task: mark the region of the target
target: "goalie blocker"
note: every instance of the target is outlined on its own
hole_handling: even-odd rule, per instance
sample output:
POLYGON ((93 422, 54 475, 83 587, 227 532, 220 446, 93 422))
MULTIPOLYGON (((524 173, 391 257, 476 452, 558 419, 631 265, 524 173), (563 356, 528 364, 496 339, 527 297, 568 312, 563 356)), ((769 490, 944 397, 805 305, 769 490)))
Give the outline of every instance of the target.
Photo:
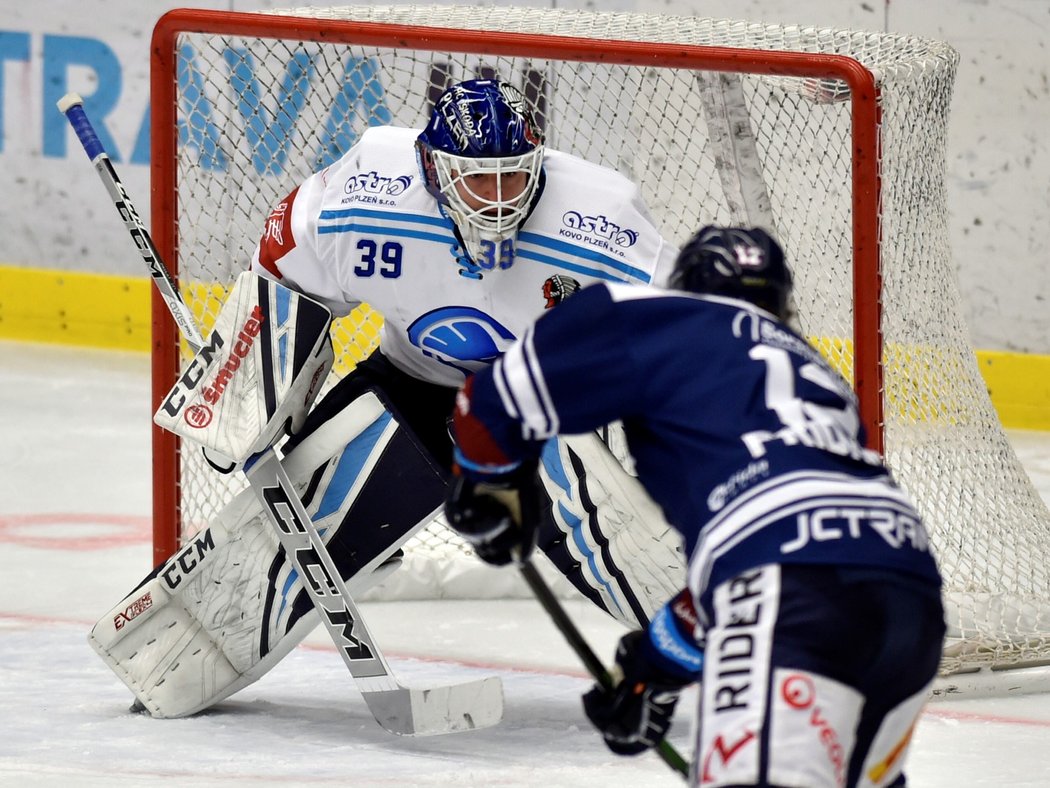
POLYGON ((226 471, 244 463, 248 458, 269 448, 285 435, 299 430, 333 363, 333 353, 328 335, 332 314, 325 306, 280 284, 246 271, 239 275, 210 336, 177 381, 153 417, 158 426, 205 447, 214 465, 228 459, 226 471))

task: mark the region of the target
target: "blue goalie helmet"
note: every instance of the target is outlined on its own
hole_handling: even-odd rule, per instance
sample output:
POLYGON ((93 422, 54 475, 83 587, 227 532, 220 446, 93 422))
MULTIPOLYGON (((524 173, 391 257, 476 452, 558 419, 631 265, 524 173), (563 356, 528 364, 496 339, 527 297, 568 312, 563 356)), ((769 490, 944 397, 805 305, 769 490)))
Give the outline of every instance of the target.
POLYGON ((791 315, 792 276, 785 262, 783 251, 777 241, 761 228, 726 227, 706 226, 696 233, 681 249, 669 281, 669 287, 696 293, 717 295, 745 300, 786 321, 791 315))
POLYGON ((482 268, 508 267, 513 261, 512 243, 518 228, 530 212, 540 183, 543 157, 543 137, 524 96, 513 86, 499 80, 469 80, 452 85, 437 100, 429 123, 417 138, 416 147, 420 168, 427 189, 439 202, 455 224, 473 263, 482 268))

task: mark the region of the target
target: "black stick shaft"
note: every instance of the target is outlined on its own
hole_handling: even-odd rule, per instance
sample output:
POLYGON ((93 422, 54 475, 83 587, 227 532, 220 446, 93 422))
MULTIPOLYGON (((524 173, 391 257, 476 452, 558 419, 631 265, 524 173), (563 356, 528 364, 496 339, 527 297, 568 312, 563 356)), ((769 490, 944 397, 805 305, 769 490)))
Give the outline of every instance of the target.
MULTIPOLYGON (((559 601, 531 562, 526 559, 519 567, 522 575, 537 599, 582 661, 587 669, 603 689, 610 690, 614 688, 612 677, 586 641, 559 601)), ((666 739, 657 744, 657 752, 667 765, 684 777, 688 777, 688 763, 666 739)))

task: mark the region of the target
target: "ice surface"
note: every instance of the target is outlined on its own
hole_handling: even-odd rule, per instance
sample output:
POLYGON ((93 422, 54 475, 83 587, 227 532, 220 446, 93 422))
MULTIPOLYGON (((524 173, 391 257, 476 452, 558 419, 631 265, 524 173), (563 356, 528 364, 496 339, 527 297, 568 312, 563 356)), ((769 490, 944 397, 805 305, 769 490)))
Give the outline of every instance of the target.
MULTIPOLYGON (((333 647, 317 632, 266 677, 205 714, 190 719, 161 721, 128 712, 131 695, 87 646, 86 634, 93 623, 150 570, 149 360, 140 355, 0 342, 0 785, 111 788, 169 786, 533 786, 556 787, 671 786, 683 784, 654 754, 628 760, 609 755, 582 714, 578 696, 590 685, 579 662, 537 604, 529 601, 479 602, 362 603, 361 608, 401 680, 414 687, 501 674, 506 692, 506 719, 495 728, 442 737, 398 739, 376 726, 333 647)), ((929 705, 918 728, 909 770, 912 787, 1050 786, 1050 702, 1044 694, 1009 698, 960 700, 929 705)), ((1045 499, 1050 500, 1050 434, 1015 433, 1010 436, 1045 499)), ((600 655, 609 656, 621 629, 584 604, 569 603, 570 612, 600 655)), ((684 753, 690 753, 690 711, 696 695, 685 697, 671 740, 684 753)))

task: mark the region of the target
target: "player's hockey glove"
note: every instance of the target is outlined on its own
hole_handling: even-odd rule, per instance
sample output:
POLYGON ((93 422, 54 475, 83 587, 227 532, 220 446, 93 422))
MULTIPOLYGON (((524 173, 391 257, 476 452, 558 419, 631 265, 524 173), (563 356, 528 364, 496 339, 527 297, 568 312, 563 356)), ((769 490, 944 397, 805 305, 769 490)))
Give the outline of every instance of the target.
POLYGON ((700 680, 704 653, 695 638, 695 613, 689 592, 685 590, 660 610, 647 629, 628 633, 619 642, 614 666, 611 672, 614 685, 612 691, 597 685, 583 696, 584 711, 591 722, 600 730, 609 749, 619 755, 636 755, 658 745, 669 729, 676 704, 683 687, 700 680))
POLYGON ((525 462, 506 473, 486 475, 483 481, 457 473, 445 505, 445 514, 452 529, 472 545, 479 558, 492 565, 501 566, 514 562, 521 563, 530 556, 536 544, 540 495, 536 473, 536 462, 525 462))

